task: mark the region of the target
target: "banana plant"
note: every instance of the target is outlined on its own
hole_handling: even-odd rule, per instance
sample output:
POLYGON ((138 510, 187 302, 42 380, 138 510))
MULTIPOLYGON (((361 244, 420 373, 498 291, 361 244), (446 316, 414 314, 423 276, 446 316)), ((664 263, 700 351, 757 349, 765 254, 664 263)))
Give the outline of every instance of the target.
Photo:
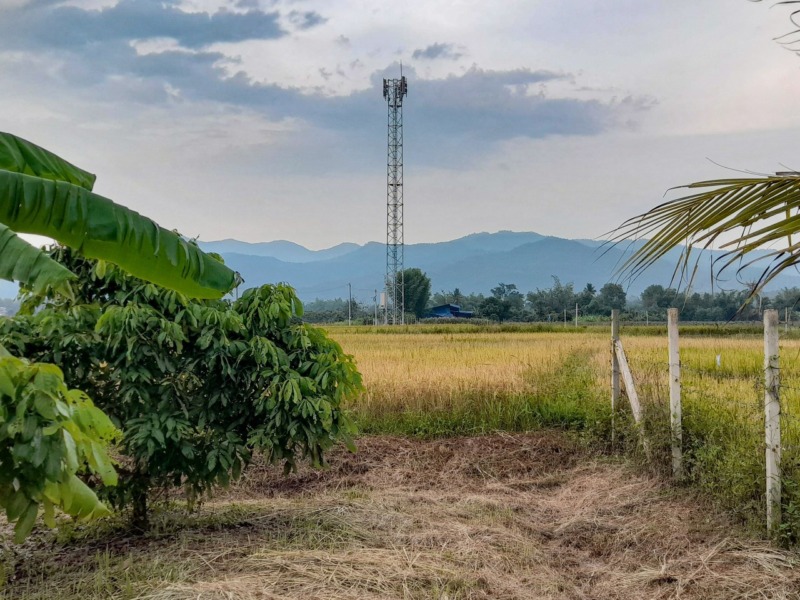
MULTIPOLYGON (((0 132, 0 278, 27 283, 36 293, 51 289, 69 295, 75 274, 18 236, 17 232, 47 236, 90 257, 111 262, 140 278, 195 298, 221 298, 238 282, 238 276, 221 262, 201 251, 197 246, 139 214, 92 192, 96 176, 71 164, 51 152, 11 134, 0 132)), ((109 513, 91 488, 76 476, 87 469, 106 485, 114 485, 117 477, 106 447, 120 435, 109 419, 83 392, 68 389, 58 367, 14 357, 0 345, 0 503, 10 523, 15 523, 15 538, 19 543, 29 534, 42 508, 45 524, 55 526, 54 506, 77 518, 93 518, 109 513)))
POLYGON ((148 218, 92 192, 95 176, 71 164, 52 153, 14 135, 0 132, 0 261, 0 277, 39 286, 67 286, 71 275, 66 269, 14 234, 25 233, 46 236, 75 249, 85 256, 115 263, 134 276, 196 298, 221 298, 236 284, 236 274, 219 261, 209 256, 174 232, 164 229, 148 218))

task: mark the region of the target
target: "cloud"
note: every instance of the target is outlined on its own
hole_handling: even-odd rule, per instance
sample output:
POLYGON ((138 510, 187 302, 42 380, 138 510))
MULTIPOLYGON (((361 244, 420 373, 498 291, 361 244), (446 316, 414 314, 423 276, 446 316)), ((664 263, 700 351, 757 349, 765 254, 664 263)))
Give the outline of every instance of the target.
MULTIPOLYGON (((5 44, 13 41, 28 48, 48 47, 61 49, 96 48, 100 44, 120 40, 174 38, 183 47, 197 49, 221 42, 235 42, 257 39, 275 39, 287 34, 278 23, 279 13, 250 10, 244 13, 236 13, 222 9, 212 14, 201 12, 191 13, 180 10, 173 1, 161 2, 150 0, 122 0, 116 5, 98 10, 86 10, 71 6, 50 7, 48 2, 39 2, 22 7, 0 23, 0 31, 5 44)), ((306 22, 310 23, 314 20, 309 17, 306 22)))
MULTIPOLYGON (((97 10, 62 7, 29 6, 0 23, 0 54, 22 50, 23 60, 15 64, 15 75, 37 81, 36 89, 59 89, 62 95, 68 93, 89 105, 107 104, 123 118, 126 110, 141 110, 141 106, 169 107, 184 102, 217 107, 209 113, 241 109, 255 112, 268 121, 290 123, 296 137, 286 154, 345 164, 351 169, 361 169, 367 154, 384 145, 386 106, 381 94, 383 77, 397 77, 399 64, 372 73, 368 86, 347 95, 334 96, 322 89, 302 89, 254 80, 230 54, 211 46, 215 42, 274 39, 288 35, 278 24, 283 15, 253 10, 246 12, 184 13, 172 2, 161 3, 148 0, 123 0, 114 7, 97 10), (137 52, 135 41, 173 39, 178 43, 161 47, 155 42, 148 51, 137 52), (54 59, 48 70, 29 67, 42 57, 54 59), (338 145, 349 148, 347 152, 329 151, 338 145), (320 138, 330 143, 326 150, 320 143, 320 138)), ((649 105, 646 99, 635 97, 603 102, 573 91, 553 98, 541 89, 548 83, 563 83, 573 87, 574 75, 543 69, 483 69, 475 66, 463 72, 436 79, 420 77, 413 68, 405 67, 410 89, 405 108, 408 138, 414 150, 409 161, 434 165, 459 165, 487 154, 493 144, 517 138, 536 139, 551 136, 592 136, 610 130, 628 128, 649 105)), ((295 25, 301 28, 325 21, 316 12, 294 13, 295 25)), ((339 65, 334 70, 321 65, 316 72, 325 80, 346 75, 339 65)), ((432 54, 453 54, 450 45, 434 44, 432 54)), ((356 59, 350 66, 354 69, 364 66, 356 59)), ((282 134, 282 143, 288 144, 289 134, 282 134)))
POLYGON ((304 12, 296 11, 291 11, 288 16, 293 25, 302 30, 311 28, 317 25, 325 23, 328 20, 315 11, 308 11, 304 12))
POLYGON ((453 44, 438 43, 434 43, 423 49, 415 49, 412 55, 412 58, 417 59, 425 59, 427 60, 442 59, 458 60, 463 54, 454 50, 453 44))

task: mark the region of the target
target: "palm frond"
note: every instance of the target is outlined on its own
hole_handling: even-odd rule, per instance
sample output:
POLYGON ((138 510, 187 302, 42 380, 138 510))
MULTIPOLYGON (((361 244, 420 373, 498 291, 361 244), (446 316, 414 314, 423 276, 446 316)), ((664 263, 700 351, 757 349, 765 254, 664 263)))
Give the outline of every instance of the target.
POLYGON ((741 260, 737 273, 757 263, 763 265, 762 273, 753 286, 753 294, 757 292, 784 270, 800 263, 800 174, 788 173, 765 177, 710 180, 683 186, 689 189, 708 189, 703 191, 666 202, 625 222, 612 233, 611 243, 616 244, 625 240, 646 238, 646 242, 629 257, 620 268, 620 274, 635 278, 674 249, 680 248, 681 252, 675 274, 690 281, 697 268, 699 257, 695 249, 709 250, 718 246, 724 253, 715 260, 717 275, 741 260), (765 250, 763 254, 746 262, 742 260, 755 250, 765 250))

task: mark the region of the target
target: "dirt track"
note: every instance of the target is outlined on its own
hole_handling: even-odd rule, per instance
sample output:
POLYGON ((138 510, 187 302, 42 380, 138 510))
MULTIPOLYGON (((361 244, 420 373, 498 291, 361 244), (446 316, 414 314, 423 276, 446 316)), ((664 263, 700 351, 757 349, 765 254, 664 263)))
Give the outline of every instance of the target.
POLYGON ((424 441, 385 437, 361 438, 355 456, 338 449, 330 455, 331 468, 321 473, 308 469, 284 479, 280 469, 256 465, 238 485, 202 507, 196 521, 155 537, 99 539, 88 552, 85 544, 65 547, 55 554, 53 568, 64 581, 54 582, 54 589, 80 588, 69 573, 91 573, 91 549, 110 555, 107 578, 113 586, 135 567, 142 570, 145 580, 126 583, 137 599, 363 599, 368 598, 511 599, 617 599, 682 598, 689 599, 800 598, 800 568, 795 568, 797 557, 740 535, 722 516, 711 516, 687 493, 638 474, 616 460, 594 457, 561 433, 538 433, 424 441))
MULTIPOLYGON (((341 507, 343 517, 364 528, 366 538, 354 555, 351 567, 358 571, 358 556, 374 556, 374 551, 390 549, 426 564, 418 573, 400 570, 396 559, 387 559, 385 577, 392 579, 391 571, 399 569, 394 589, 401 589, 399 570, 404 577, 461 582, 440 597, 500 598, 800 598, 800 569, 792 569, 793 556, 776 551, 764 543, 738 538, 727 520, 700 507, 689 495, 652 478, 639 475, 617 461, 589 457, 586 451, 560 433, 540 433, 426 441, 381 437, 361 439, 356 456, 337 451, 331 458, 331 469, 322 473, 306 470, 285 480, 271 471, 256 470, 232 493, 237 497, 292 499, 317 502, 321 506, 344 496, 351 500, 341 507)), ((330 590, 334 597, 350 597, 342 590, 330 590)), ((370 597, 368 588, 352 596, 370 597)))

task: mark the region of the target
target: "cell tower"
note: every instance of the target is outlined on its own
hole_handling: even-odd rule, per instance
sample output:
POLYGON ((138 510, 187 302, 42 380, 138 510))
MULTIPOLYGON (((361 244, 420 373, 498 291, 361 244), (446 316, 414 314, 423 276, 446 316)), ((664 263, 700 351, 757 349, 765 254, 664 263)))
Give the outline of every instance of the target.
POLYGON ((384 322, 388 324, 404 324, 404 289, 403 280, 404 258, 403 215, 403 128, 402 109, 403 99, 407 94, 407 79, 401 75, 400 79, 383 79, 383 95, 388 104, 387 194, 387 231, 386 254, 386 297, 384 322))

